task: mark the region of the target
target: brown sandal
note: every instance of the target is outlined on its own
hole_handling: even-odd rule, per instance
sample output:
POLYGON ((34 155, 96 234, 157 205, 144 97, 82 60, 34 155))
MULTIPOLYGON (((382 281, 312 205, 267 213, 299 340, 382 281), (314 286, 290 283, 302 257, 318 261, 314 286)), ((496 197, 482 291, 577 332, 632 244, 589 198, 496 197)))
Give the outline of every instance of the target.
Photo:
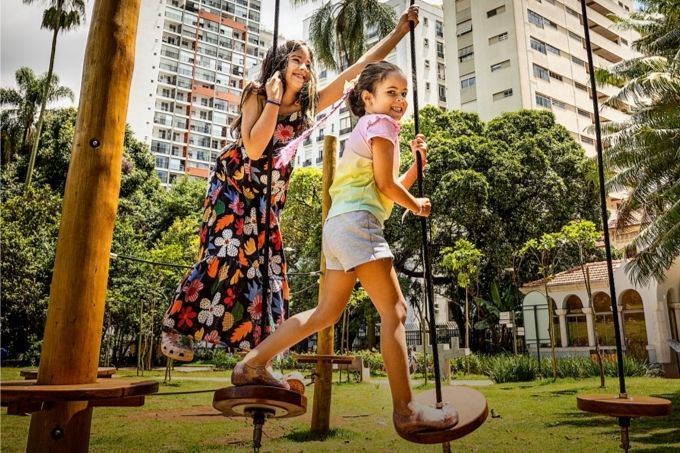
POLYGON ((164 356, 177 361, 186 362, 193 360, 194 355, 192 339, 190 337, 182 335, 178 332, 173 330, 163 330, 161 334, 161 350, 164 356))
POLYGON ((253 385, 261 385, 277 387, 290 390, 290 387, 284 379, 277 379, 270 371, 267 366, 258 366, 254 367, 246 364, 245 362, 241 361, 235 366, 231 376, 231 381, 234 386, 253 385))
POLYGON ((440 409, 433 406, 425 406, 414 402, 410 404, 412 411, 410 415, 406 415, 393 412, 393 423, 396 431, 401 434, 406 435, 418 432, 427 431, 439 431, 448 429, 454 426, 458 423, 458 415, 455 409, 451 406, 445 403, 440 409))

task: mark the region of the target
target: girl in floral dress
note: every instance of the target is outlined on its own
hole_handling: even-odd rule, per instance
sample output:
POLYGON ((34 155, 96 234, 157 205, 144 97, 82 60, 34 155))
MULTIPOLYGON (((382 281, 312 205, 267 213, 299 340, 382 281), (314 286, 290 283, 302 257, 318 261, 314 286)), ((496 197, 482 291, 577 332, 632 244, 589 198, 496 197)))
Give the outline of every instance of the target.
POLYGON ((317 91, 312 52, 302 41, 289 41, 275 49, 271 49, 263 61, 260 79, 244 88, 240 117, 230 125, 237 141, 221 153, 211 176, 205 200, 198 261, 182 280, 164 317, 161 348, 164 355, 176 360, 189 361, 193 358, 192 342, 203 342, 248 350, 254 347, 286 319, 288 304, 288 286, 282 238, 279 226, 280 215, 285 203, 290 176, 293 169, 293 152, 281 153, 285 146, 309 128, 317 110, 322 110, 341 98, 345 81, 355 78, 367 64, 383 59, 410 30, 409 22, 418 23, 418 7, 412 6, 403 13, 394 30, 324 88, 317 91), (270 221, 269 277, 270 281, 270 303, 263 299, 261 267, 264 259, 265 221, 270 221), (271 212, 265 216, 268 161, 266 149, 271 138, 273 142, 273 162, 271 192, 271 212), (267 317, 265 331, 261 332, 262 316, 267 317))

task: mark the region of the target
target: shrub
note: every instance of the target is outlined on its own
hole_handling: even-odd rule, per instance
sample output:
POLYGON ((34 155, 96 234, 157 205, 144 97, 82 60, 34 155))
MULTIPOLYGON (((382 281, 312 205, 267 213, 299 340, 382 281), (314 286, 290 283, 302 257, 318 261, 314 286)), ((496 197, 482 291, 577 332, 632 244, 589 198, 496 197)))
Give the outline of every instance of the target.
POLYGON ((225 353, 227 352, 223 350, 215 350, 212 354, 210 361, 215 367, 218 370, 222 370, 233 369, 240 359, 239 355, 225 353))
POLYGON ((370 368, 371 375, 379 375, 384 374, 385 370, 382 355, 377 351, 363 350, 361 351, 357 351, 356 355, 362 358, 364 364, 370 368))

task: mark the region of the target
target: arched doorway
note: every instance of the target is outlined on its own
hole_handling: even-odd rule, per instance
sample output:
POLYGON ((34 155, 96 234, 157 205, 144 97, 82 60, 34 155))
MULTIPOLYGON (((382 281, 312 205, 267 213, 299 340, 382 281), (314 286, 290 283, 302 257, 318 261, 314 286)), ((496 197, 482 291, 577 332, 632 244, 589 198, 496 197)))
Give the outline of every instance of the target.
POLYGON ((568 346, 588 346, 588 336, 586 320, 586 316, 583 312, 583 305, 579 297, 575 295, 571 295, 565 300, 566 318, 566 323, 568 338, 568 346))
POLYGON ((611 308, 611 299, 609 295, 603 292, 598 292, 593 297, 593 309, 595 316, 595 329, 597 340, 601 346, 613 346, 616 344, 615 333, 611 308))
POLYGON ((622 293, 620 297, 621 305, 623 308, 623 324, 624 340, 627 353, 640 360, 648 360, 647 345, 647 333, 642 299, 639 293, 633 289, 629 289, 622 293))

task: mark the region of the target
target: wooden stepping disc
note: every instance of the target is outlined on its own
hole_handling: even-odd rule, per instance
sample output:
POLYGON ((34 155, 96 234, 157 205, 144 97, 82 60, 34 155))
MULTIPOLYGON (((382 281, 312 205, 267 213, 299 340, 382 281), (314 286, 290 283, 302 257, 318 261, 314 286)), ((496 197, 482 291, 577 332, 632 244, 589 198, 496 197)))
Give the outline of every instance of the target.
POLYGON ((577 395, 577 408, 584 411, 607 415, 617 417, 623 417, 636 418, 646 416, 664 416, 671 415, 672 409, 671 401, 666 399, 654 397, 642 396, 629 396, 622 398, 617 395, 593 394, 577 395))
POLYGON ((249 412, 260 410, 268 412, 275 418, 284 418, 302 415, 306 412, 307 400, 305 396, 292 391, 270 386, 246 385, 244 386, 232 386, 217 390, 214 395, 213 402, 213 407, 227 416, 250 416, 249 412))
MULTIPOLYGON (((467 387, 459 386, 448 386, 442 388, 442 400, 455 408, 458 412, 459 422, 454 426, 446 430, 417 432, 400 436, 409 441, 422 444, 445 443, 466 436, 483 424, 488 415, 488 408, 486 398, 478 391, 467 387)), ((425 405, 436 405, 436 393, 433 389, 416 395, 414 400, 425 405)))

